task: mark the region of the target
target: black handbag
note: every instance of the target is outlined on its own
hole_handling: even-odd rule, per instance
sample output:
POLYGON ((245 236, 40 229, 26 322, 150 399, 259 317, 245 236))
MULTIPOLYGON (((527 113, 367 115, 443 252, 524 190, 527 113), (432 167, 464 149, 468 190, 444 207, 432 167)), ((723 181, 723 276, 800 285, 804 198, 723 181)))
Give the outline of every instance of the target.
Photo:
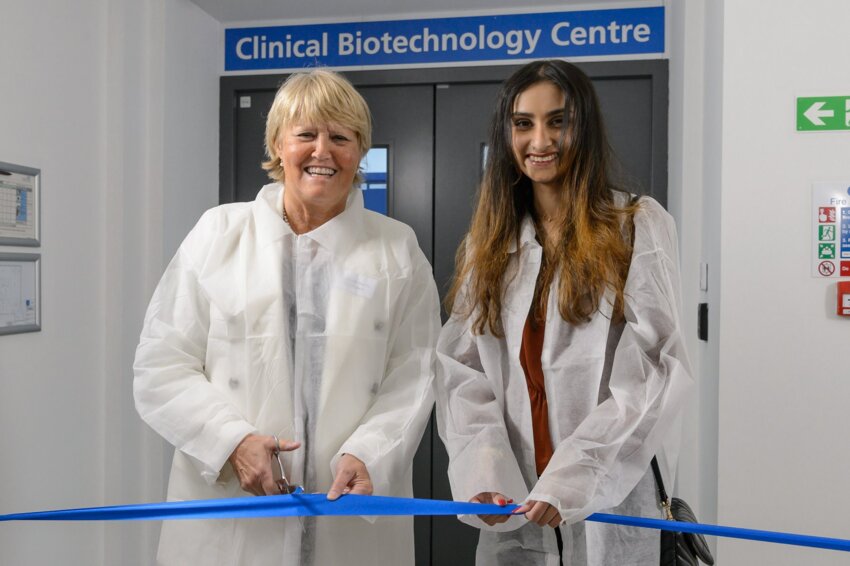
MULTIPOLYGON (((687 533, 661 530, 661 549, 660 566, 699 566, 699 560, 710 566, 714 565, 715 561, 705 540, 701 534, 687 533)), ((651 465, 656 482, 661 504, 665 511, 666 519, 683 522, 697 523, 698 522, 690 506, 683 500, 675 497, 670 500, 665 490, 657 460, 654 456, 651 465)))

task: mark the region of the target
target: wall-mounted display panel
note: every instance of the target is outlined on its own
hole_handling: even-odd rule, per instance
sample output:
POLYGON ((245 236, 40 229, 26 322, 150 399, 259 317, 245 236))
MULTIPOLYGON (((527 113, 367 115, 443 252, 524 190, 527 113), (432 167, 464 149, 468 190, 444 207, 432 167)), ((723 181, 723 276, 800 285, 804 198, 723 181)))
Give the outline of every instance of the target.
POLYGON ((40 281, 40 254, 0 253, 0 335, 39 331, 41 330, 40 281))
POLYGON ((39 218, 40 202, 40 170, 23 166, 0 162, 0 245, 31 246, 40 246, 39 218))

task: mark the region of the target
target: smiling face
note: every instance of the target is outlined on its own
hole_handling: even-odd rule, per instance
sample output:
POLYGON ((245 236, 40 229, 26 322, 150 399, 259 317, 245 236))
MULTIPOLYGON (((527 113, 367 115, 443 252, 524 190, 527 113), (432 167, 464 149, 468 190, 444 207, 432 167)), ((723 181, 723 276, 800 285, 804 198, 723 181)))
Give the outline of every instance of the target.
POLYGON ((278 139, 275 148, 284 170, 284 183, 287 199, 292 198, 309 207, 327 211, 342 212, 360 163, 361 153, 357 134, 349 128, 334 124, 313 125, 300 123, 284 129, 278 139))
POLYGON ((557 189, 561 181, 560 167, 562 130, 565 117, 565 95, 559 87, 548 81, 534 83, 516 97, 511 118, 512 148, 515 161, 522 172, 530 179, 535 190, 543 187, 557 189))

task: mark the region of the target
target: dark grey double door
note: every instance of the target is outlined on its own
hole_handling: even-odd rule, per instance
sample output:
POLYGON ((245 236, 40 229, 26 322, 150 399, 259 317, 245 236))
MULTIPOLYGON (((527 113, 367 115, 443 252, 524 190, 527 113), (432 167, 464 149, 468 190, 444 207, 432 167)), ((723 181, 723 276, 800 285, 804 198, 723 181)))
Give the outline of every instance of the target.
MULTIPOLYGON (((481 177, 482 158, 496 93, 501 82, 516 66, 354 72, 346 74, 366 99, 374 116, 373 146, 388 147, 388 214, 412 226, 424 252, 431 261, 442 298, 452 275, 455 251, 467 229, 476 189, 481 177)), ((631 189, 650 194, 666 206, 667 178, 667 61, 636 61, 582 65, 594 81, 604 112, 612 146, 630 180, 631 189)), ((267 179, 262 168, 265 117, 282 76, 256 76, 223 77, 221 81, 220 202, 251 201, 267 179)), ((416 518, 416 565, 473 565, 477 531, 450 517, 416 518)), ((446 473, 448 458, 432 420, 414 461, 414 491, 418 498, 452 499, 446 473)))

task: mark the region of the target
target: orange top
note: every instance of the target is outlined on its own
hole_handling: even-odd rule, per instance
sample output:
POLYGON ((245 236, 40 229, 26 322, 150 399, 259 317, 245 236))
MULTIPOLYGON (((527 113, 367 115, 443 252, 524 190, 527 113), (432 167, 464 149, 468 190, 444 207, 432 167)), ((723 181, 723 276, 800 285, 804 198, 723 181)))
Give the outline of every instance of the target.
POLYGON ((520 353, 520 362, 525 374, 530 400, 537 476, 541 476, 553 454, 553 447, 549 430, 547 398, 541 360, 545 329, 545 323, 539 324, 534 321, 534 316, 531 312, 526 321, 523 331, 520 353))

